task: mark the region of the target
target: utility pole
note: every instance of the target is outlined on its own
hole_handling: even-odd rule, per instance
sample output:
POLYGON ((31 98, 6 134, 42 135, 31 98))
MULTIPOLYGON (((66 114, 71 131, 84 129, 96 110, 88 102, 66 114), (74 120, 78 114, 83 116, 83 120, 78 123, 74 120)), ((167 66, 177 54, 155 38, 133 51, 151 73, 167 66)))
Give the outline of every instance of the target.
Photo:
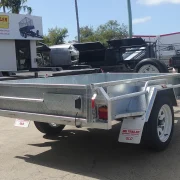
POLYGON ((80 42, 80 30, 79 19, 78 6, 77 0, 75 0, 75 7, 76 15, 77 27, 78 39, 79 44, 80 42))
POLYGON ((132 13, 131 4, 131 0, 127 0, 128 11, 129 21, 129 37, 132 38, 132 13))

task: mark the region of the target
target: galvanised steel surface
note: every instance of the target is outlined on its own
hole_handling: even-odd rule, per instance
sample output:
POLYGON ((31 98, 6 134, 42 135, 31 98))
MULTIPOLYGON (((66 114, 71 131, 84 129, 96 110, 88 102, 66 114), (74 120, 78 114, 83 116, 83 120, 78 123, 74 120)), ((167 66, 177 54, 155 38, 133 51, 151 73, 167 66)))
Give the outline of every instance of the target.
MULTIPOLYGON (((152 95, 150 90, 152 86, 154 87, 160 84, 169 84, 176 85, 180 84, 180 74, 122 74, 116 73, 114 74, 108 73, 106 74, 96 74, 82 75, 35 79, 31 79, 10 81, 5 81, 0 83, 0 115, 15 118, 22 118, 35 121, 63 124, 70 124, 74 126, 75 120, 85 126, 96 128, 109 129, 112 127, 112 120, 132 116, 141 116, 145 112, 152 95), (97 93, 97 97, 96 101, 97 105, 107 105, 109 110, 108 117, 109 117, 107 122, 98 120, 98 117, 94 118, 92 113, 91 100, 94 93, 97 93), (79 98, 81 108, 77 108, 75 104, 79 98)), ((175 90, 176 96, 179 96, 179 89, 175 90)))

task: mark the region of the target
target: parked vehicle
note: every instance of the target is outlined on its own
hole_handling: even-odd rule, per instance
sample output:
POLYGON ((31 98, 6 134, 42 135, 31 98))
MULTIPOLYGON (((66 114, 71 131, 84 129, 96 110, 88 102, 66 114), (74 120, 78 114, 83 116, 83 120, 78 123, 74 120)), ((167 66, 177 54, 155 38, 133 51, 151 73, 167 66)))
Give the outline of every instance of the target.
POLYGON ((177 56, 172 56, 174 57, 170 58, 169 63, 170 67, 173 67, 179 74, 180 72, 180 56, 179 55, 175 55, 177 56))
MULTIPOLYGON (((180 52, 179 48, 177 48, 173 46, 173 50, 175 51, 174 55, 169 58, 169 66, 175 68, 175 69, 179 74, 180 72, 180 52)), ((179 47, 180 45, 180 44, 178 45, 179 47)))
MULTIPOLYGON (((172 72, 173 68, 169 66, 169 59, 178 56, 176 59, 179 57, 180 47, 180 33, 173 33, 157 36, 136 36, 132 39, 128 39, 114 40, 108 41, 108 48, 99 42, 74 44, 72 45, 76 52, 79 51, 79 57, 78 64, 75 65, 75 69, 87 67, 100 68, 104 70, 104 72, 127 72, 150 73, 163 73, 172 72)), ((54 57, 56 59, 54 65, 55 67, 58 62, 58 66, 64 66, 65 63, 69 65, 65 65, 65 69, 74 68, 68 64, 70 64, 68 51, 65 51, 68 53, 64 53, 63 57, 59 58, 60 53, 54 57), (65 60, 61 63, 62 59, 65 60)), ((65 45, 67 50, 69 48, 65 45)))
POLYGON ((159 45, 160 41, 151 42, 147 42, 141 38, 131 38, 133 39, 128 39, 114 40, 108 41, 108 48, 107 48, 99 42, 92 43, 68 44, 58 45, 50 47, 51 51, 49 57, 49 66, 59 66, 65 69, 70 69, 74 67, 78 69, 90 67, 95 68, 101 68, 105 72, 126 72, 149 73, 167 73, 173 69, 169 67, 169 59, 175 55, 179 53, 177 44, 171 45, 159 45))
POLYGON ((50 135, 58 135, 66 125, 71 125, 79 128, 84 127, 109 130, 112 129, 115 123, 122 122, 118 141, 123 143, 142 144, 159 151, 163 150, 167 148, 173 136, 174 124, 174 115, 173 106, 177 106, 176 98, 180 93, 180 74, 131 74, 107 73, 98 74, 94 74, 46 78, 23 80, 8 81, 0 82, 0 116, 13 118, 17 118, 15 126, 28 127, 29 121, 24 120, 34 121, 36 128, 42 133, 50 135))
POLYGON ((108 48, 105 48, 100 42, 92 43, 74 44, 74 46, 80 53, 79 62, 80 64, 84 64, 92 66, 94 68, 100 68, 104 70, 106 72, 127 72, 150 73, 169 73, 168 69, 164 63, 156 59, 156 48, 155 43, 147 42, 146 42, 141 38, 131 38, 133 39, 128 39, 114 40, 108 41, 108 48))

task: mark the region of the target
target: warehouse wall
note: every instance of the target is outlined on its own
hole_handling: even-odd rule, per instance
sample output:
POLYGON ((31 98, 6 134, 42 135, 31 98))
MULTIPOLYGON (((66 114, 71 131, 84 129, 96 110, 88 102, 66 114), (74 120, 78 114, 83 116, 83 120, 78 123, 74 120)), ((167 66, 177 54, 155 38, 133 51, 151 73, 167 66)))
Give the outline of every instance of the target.
POLYGON ((31 62, 32 68, 37 68, 37 64, 36 60, 37 56, 36 53, 37 53, 36 46, 36 41, 30 41, 31 55, 31 62))
POLYGON ((0 71, 17 71, 16 60, 15 43, 15 41, 13 40, 0 40, 0 71))

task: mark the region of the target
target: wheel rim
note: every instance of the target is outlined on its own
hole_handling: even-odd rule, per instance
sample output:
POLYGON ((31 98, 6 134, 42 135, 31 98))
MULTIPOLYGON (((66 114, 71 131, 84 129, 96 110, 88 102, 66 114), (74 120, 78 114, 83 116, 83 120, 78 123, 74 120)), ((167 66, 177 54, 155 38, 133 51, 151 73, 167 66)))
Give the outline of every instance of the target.
POLYGON ((161 72, 157 69, 159 68, 157 68, 153 65, 150 64, 142 66, 139 70, 139 73, 159 73, 161 72))
POLYGON ((159 112, 158 116, 158 120, 157 127, 158 136, 161 142, 166 142, 169 138, 171 133, 172 127, 172 113, 170 107, 167 105, 163 105, 159 112))
POLYGON ((56 128, 60 126, 60 125, 53 123, 49 123, 49 124, 52 128, 56 128))

